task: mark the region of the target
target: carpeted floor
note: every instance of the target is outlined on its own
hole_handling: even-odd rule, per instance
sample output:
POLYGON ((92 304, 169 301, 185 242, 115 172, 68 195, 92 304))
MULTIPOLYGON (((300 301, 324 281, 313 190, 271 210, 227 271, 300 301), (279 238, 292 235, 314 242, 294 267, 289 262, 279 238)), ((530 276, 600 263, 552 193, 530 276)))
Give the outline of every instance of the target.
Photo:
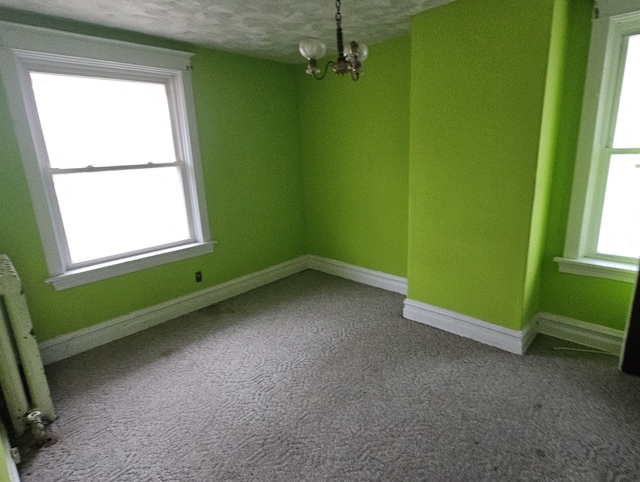
POLYGON ((569 344, 540 336, 524 358, 402 319, 402 296, 316 272, 308 271, 47 367, 59 419, 50 428, 61 439, 56 445, 27 455, 20 469, 23 482, 182 481, 420 481, 640 481, 640 379, 619 373, 615 356, 555 349, 569 344))

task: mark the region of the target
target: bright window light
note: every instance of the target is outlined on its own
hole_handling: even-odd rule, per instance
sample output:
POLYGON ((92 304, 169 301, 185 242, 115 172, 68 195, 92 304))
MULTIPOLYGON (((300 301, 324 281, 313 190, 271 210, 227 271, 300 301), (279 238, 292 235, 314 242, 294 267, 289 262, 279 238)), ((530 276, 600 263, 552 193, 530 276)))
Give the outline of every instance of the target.
POLYGON ((613 127, 613 140, 612 147, 609 151, 609 163, 597 247, 597 252, 601 254, 626 258, 640 258, 640 85, 640 35, 635 35, 628 38, 627 51, 623 76, 621 83, 617 113, 613 127))
POLYGON ((165 167, 156 169, 111 171, 95 173, 56 174, 53 178, 72 263, 111 257, 118 254, 144 251, 151 248, 179 243, 190 239, 190 234, 184 195, 179 169, 175 167, 165 167))
POLYGON ((31 72, 32 85, 70 259, 72 265, 175 245, 192 240, 180 162, 176 156, 166 85, 160 83, 31 72))
POLYGON ((629 37, 623 80, 622 83, 613 144, 614 148, 640 148, 640 34, 629 37))
POLYGON ((597 251, 603 254, 633 258, 640 257, 640 155, 613 155, 611 157, 599 236, 598 240, 597 251))
POLYGON ((176 157, 165 84, 31 72, 32 85, 51 168, 75 168, 86 167, 90 164, 96 167, 153 163, 176 162, 176 157))

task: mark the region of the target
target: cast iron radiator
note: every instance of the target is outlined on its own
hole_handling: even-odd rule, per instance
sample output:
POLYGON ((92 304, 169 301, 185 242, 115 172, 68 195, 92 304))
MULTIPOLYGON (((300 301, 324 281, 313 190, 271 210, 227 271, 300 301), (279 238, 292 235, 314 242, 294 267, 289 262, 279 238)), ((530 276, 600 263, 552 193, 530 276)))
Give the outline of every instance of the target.
POLYGON ((42 417, 50 421, 55 420, 56 416, 37 343, 34 333, 20 278, 8 256, 0 254, 0 383, 13 428, 17 435, 21 435, 29 425, 28 415, 40 412, 42 417))

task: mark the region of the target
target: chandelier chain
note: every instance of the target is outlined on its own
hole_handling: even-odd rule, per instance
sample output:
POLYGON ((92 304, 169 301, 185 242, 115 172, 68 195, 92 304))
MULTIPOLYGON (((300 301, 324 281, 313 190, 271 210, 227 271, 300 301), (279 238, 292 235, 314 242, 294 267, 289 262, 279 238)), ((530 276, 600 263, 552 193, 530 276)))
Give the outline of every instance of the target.
POLYGON ((341 26, 341 20, 342 18, 340 10, 341 6, 341 0, 336 0, 336 11, 335 18, 337 26, 339 29, 341 26))

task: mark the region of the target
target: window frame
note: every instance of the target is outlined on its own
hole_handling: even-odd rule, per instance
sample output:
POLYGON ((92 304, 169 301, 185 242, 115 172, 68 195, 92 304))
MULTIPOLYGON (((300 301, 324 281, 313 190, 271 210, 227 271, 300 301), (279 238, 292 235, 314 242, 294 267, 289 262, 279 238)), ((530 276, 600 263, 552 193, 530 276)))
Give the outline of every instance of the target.
POLYGON ((608 2, 601 2, 600 11, 608 14, 593 20, 590 48, 572 194, 563 256, 554 258, 561 272, 598 277, 634 283, 638 269, 638 259, 597 253, 597 245, 603 207, 610 158, 616 149, 610 147, 616 118, 626 55, 627 37, 640 33, 640 3, 626 7, 635 10, 622 12, 618 9, 611 8, 608 2))
POLYGON ((190 53, 15 24, 0 21, 0 71, 6 92, 50 276, 44 281, 59 290, 155 266, 212 252, 215 243, 210 237, 195 118, 195 111, 190 75, 190 53), (119 79, 159 82, 166 84, 175 143, 183 178, 191 238, 187 242, 136 252, 126 253, 110 258, 83 263, 71 263, 47 156, 30 79, 31 71, 83 75, 119 79))

